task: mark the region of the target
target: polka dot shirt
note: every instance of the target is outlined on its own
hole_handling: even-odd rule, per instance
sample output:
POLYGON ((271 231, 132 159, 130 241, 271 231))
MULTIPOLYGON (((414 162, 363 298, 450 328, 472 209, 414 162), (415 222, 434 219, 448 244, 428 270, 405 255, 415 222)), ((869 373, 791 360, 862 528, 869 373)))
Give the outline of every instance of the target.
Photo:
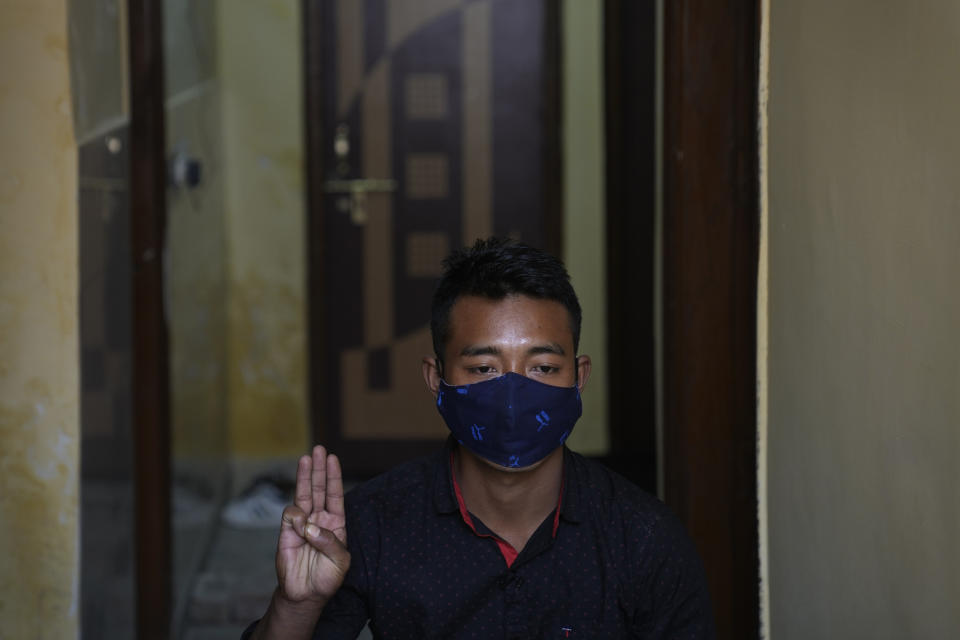
POLYGON ((368 620, 374 637, 405 639, 444 638, 633 638, 697 640, 715 637, 701 562, 681 525, 662 503, 603 466, 565 449, 563 491, 558 514, 549 515, 510 564, 494 534, 472 514, 461 513, 452 478, 450 453, 456 445, 452 438, 439 456, 404 464, 351 491, 347 497, 348 541, 353 560, 344 585, 325 608, 313 638, 355 638, 368 620))

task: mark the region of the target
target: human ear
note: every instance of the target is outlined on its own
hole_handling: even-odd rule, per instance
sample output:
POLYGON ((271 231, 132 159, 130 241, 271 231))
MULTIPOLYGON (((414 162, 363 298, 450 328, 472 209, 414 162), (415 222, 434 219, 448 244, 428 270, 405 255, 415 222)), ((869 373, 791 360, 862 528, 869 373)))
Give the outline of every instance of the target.
POLYGON ((435 357, 425 356, 422 359, 422 373, 427 386, 435 398, 437 396, 439 388, 439 384, 442 378, 440 370, 439 360, 435 357))
POLYGON ((590 375, 592 364, 590 356, 586 355, 581 355, 576 358, 577 382, 578 389, 582 392, 590 375))

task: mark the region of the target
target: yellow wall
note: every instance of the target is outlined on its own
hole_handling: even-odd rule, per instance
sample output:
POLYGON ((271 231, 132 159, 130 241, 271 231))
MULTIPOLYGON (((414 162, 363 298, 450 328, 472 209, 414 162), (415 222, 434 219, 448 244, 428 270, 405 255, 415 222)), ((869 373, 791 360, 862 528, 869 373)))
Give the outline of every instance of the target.
POLYGON ((65 3, 57 0, 18 0, 0 4, 0 116, 0 319, 0 621, 0 636, 7 638, 75 638, 78 619, 78 428, 79 422, 77 276, 77 162, 71 112, 65 3))
POLYGON ((251 3, 220 2, 218 6, 218 59, 222 101, 222 129, 229 272, 229 408, 232 451, 238 456, 262 457, 298 455, 306 449, 308 441, 306 386, 307 367, 306 332, 305 199, 303 177, 302 81, 300 9, 296 0, 251 3))
POLYGON ((960 638, 960 317, 960 73, 960 5, 951 2, 882 0, 837 3, 830 0, 771 2, 769 102, 769 345, 768 479, 770 627, 773 640, 821 638, 960 638))

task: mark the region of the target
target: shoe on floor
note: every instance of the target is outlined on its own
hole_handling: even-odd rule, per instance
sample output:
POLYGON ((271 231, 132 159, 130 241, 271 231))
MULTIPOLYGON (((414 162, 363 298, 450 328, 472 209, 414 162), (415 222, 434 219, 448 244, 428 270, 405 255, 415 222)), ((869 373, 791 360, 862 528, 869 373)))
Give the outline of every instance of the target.
POLYGON ((226 504, 221 514, 221 518, 224 524, 235 528, 248 529, 279 528, 283 510, 291 502, 288 494, 274 483, 270 481, 258 481, 249 489, 226 504))

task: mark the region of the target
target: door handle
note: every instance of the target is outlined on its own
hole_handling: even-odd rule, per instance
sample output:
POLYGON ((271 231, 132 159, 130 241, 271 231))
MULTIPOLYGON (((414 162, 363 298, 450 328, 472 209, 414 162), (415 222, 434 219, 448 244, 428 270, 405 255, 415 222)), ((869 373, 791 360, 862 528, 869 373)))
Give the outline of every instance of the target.
POLYGON ((397 181, 393 179, 361 178, 363 179, 336 179, 328 180, 323 183, 323 188, 326 193, 387 193, 396 191, 397 185, 397 181))
POLYGON ((324 192, 332 194, 343 194, 337 201, 337 209, 344 213, 349 213, 351 221, 356 225, 361 226, 367 222, 368 214, 365 206, 367 194, 378 193, 387 194, 397 190, 397 181, 393 179, 364 178, 362 179, 334 179, 325 181, 322 185, 324 192))

